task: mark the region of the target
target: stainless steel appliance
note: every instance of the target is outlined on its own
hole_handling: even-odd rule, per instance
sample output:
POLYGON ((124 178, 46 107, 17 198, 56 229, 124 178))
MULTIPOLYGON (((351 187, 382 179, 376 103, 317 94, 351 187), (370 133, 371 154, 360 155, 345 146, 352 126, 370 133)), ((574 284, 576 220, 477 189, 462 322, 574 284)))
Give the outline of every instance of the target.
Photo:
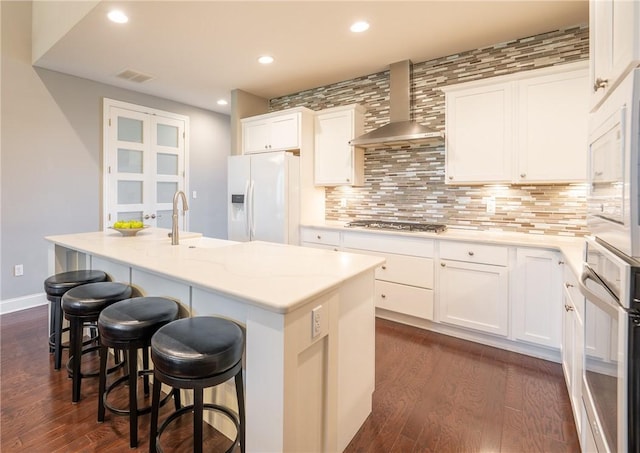
POLYGON ((599 452, 640 452, 640 262, 621 254, 614 248, 592 236, 586 242, 584 270, 581 277, 580 288, 585 298, 585 357, 583 383, 583 399, 589 424, 599 452))
POLYGON ((636 69, 627 76, 597 111, 590 116, 589 179, 588 214, 587 218, 588 228, 591 233, 627 255, 640 258, 640 231, 638 203, 639 199, 639 154, 638 149, 640 136, 640 69, 636 69))
POLYGON ((440 233, 446 231, 447 229, 446 225, 442 224, 422 223, 391 221, 367 220, 356 220, 348 223, 344 226, 352 228, 361 228, 385 230, 405 231, 416 232, 429 232, 440 233))
POLYGON ((640 452, 640 249, 639 200, 640 70, 636 69, 629 74, 590 117, 589 184, 587 224, 593 236, 586 240, 584 271, 581 278, 580 289, 585 298, 585 348, 584 353, 583 400, 589 426, 599 453, 608 452, 640 452))

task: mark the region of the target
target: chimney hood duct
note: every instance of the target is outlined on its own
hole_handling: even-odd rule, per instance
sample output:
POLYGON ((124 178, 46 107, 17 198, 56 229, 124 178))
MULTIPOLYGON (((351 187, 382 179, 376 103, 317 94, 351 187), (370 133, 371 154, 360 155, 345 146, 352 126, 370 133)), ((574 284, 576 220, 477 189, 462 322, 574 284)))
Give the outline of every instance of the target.
POLYGON ((411 63, 408 59, 390 65, 390 123, 349 141, 350 145, 363 148, 396 145, 440 143, 444 140, 444 133, 432 130, 427 127, 410 120, 410 77, 411 63))

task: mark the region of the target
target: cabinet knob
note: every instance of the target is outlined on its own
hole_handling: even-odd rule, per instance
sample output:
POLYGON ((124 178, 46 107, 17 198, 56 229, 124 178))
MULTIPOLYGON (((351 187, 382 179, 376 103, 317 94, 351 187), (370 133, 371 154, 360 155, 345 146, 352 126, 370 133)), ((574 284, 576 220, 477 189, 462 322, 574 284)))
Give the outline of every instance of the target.
POLYGON ((346 182, 350 182, 350 179, 348 178, 346 178, 346 182))
POLYGON ((449 180, 453 180, 455 178, 453 176, 449 176, 448 178, 449 180))
POLYGON ((594 93, 595 92, 602 88, 603 90, 608 84, 608 79, 603 79, 599 77, 595 80, 593 88, 594 93))
POLYGON ((521 173, 520 176, 520 178, 525 178, 526 177, 526 173, 521 173))
POLYGON ((268 149, 268 145, 265 144, 264 147, 266 149, 268 149))
POLYGON ((601 171, 596 171, 594 174, 594 176, 602 176, 603 174, 603 172, 601 171))
POLYGON ((334 248, 333 251, 338 251, 338 249, 336 248, 334 248))
POLYGON ((386 270, 387 269, 386 265, 382 265, 381 268, 382 270, 386 270))
POLYGON ((446 267, 446 264, 442 262, 440 263, 441 267, 446 267))
POLYGON ((468 251, 468 255, 470 256, 474 256, 474 252, 472 251, 468 251))
POLYGON ((316 236, 319 241, 321 239, 321 235, 318 235, 316 236))
POLYGON ((385 294, 381 294, 381 298, 385 299, 386 297, 386 295, 385 294))
POLYGON ((566 288, 570 288, 574 287, 574 285, 567 282, 566 284, 565 282, 565 286, 566 288))
POLYGON ((574 307, 573 307, 569 305, 565 304, 565 311, 570 312, 570 311, 574 311, 574 307))
POLYGON ((561 265, 565 264, 565 262, 561 260, 560 261, 559 259, 558 264, 561 265))

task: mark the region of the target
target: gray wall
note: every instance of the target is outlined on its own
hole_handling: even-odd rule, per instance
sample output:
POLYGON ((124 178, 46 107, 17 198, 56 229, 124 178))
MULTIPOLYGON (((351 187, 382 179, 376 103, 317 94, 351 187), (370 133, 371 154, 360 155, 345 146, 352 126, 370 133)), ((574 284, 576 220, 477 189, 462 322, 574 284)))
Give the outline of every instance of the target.
POLYGON ((230 118, 225 115, 31 66, 31 2, 2 1, 0 5, 2 54, 1 75, 1 111, 2 125, 1 144, 1 258, 1 301, 43 292, 42 284, 47 275, 47 242, 42 238, 48 235, 92 231, 100 229, 102 174, 102 100, 106 97, 190 116, 190 191, 197 190, 198 198, 190 201, 190 229, 215 237, 226 238, 226 158, 230 150, 230 118), (12 277, 13 264, 24 264, 24 277, 12 277))

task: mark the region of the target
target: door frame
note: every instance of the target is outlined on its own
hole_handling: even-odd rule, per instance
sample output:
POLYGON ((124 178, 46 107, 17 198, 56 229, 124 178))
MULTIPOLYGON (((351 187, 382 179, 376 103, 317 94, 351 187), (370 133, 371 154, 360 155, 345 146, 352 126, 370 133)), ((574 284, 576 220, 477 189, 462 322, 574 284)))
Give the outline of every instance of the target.
MULTIPOLYGON (((110 136, 109 132, 110 122, 110 112, 111 108, 116 108, 133 111, 133 112, 172 119, 184 122, 184 183, 183 190, 189 199, 189 144, 190 138, 189 121, 189 117, 184 115, 152 108, 140 105, 112 99, 104 97, 103 102, 102 151, 102 170, 101 174, 102 178, 100 203, 102 203, 101 211, 100 226, 101 230, 106 230, 108 221, 110 203, 108 199, 110 191, 108 185, 110 169, 109 168, 109 144, 110 136)), ((188 231, 189 225, 189 211, 184 211, 184 222, 182 226, 185 231, 188 231)))

